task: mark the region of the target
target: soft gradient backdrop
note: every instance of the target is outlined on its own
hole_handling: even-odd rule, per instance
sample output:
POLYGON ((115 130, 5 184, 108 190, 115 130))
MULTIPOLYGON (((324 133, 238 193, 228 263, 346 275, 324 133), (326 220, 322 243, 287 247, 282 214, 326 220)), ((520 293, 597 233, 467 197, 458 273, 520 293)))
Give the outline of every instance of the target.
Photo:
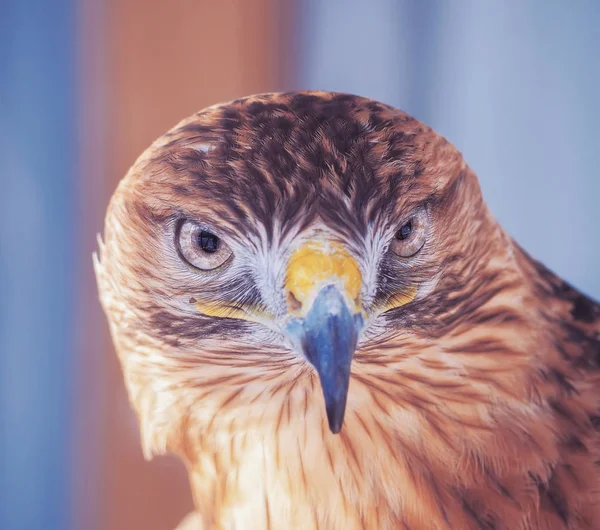
POLYGON ((522 2, 499 0, 374 0, 369 2, 342 0, 222 0, 1 0, 0 25, 0 530, 129 529, 172 529, 192 505, 182 464, 170 457, 144 463, 139 446, 137 422, 128 405, 118 366, 96 296, 91 257, 111 191, 137 155, 154 139, 186 115, 214 103, 257 92, 310 88, 354 92, 395 105, 434 127, 460 148, 479 176, 487 201, 503 225, 525 248, 579 288, 600 299, 600 207, 600 180, 595 158, 600 146, 600 99, 600 3, 595 1, 531 0, 522 2))

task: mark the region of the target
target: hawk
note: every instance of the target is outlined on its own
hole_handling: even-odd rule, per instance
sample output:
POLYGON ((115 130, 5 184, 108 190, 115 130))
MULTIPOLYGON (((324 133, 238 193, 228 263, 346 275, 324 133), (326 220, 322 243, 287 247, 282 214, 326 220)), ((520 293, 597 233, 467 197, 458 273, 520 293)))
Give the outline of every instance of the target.
POLYGON ((483 200, 477 178, 454 146, 417 120, 382 103, 351 95, 321 91, 258 95, 207 108, 187 118, 153 143, 132 166, 111 199, 95 265, 100 293, 131 401, 139 417, 145 457, 173 451, 188 467, 196 508, 187 526, 208 529, 538 529, 600 529, 600 307, 529 256, 497 223, 483 200))

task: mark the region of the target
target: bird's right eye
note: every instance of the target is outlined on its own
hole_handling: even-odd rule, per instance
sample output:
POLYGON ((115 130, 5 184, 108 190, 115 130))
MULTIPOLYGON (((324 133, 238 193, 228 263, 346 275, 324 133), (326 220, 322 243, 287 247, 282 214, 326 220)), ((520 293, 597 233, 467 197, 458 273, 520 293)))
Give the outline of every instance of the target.
POLYGON ((179 226, 176 235, 176 244, 178 253, 180 257, 188 266, 201 271, 209 271, 217 269, 229 261, 233 254, 230 248, 225 242, 209 229, 191 220, 184 220, 179 226))

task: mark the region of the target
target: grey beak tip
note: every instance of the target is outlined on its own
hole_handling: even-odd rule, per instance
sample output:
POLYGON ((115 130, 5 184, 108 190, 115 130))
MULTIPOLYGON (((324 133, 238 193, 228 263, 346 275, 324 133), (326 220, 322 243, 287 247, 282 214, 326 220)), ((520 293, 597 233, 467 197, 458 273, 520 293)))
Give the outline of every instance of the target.
POLYGON ((341 430, 343 424, 344 418, 344 414, 340 415, 336 413, 336 410, 331 410, 328 408, 327 412, 328 422, 330 430, 333 434, 339 434, 341 430))

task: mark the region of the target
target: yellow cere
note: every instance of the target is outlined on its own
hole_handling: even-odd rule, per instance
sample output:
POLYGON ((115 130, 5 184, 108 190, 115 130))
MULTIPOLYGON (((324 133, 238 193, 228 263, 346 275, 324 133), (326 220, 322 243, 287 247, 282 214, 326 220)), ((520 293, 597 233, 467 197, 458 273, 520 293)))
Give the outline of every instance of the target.
POLYGON ((354 306, 354 311, 360 311, 360 293, 363 282, 358 264, 343 245, 329 241, 313 241, 304 244, 293 253, 288 264, 285 285, 286 291, 292 294, 295 299, 299 304, 297 308, 292 308, 292 312, 298 315, 305 315, 308 311, 312 302, 322 287, 329 282, 339 283, 354 306))

